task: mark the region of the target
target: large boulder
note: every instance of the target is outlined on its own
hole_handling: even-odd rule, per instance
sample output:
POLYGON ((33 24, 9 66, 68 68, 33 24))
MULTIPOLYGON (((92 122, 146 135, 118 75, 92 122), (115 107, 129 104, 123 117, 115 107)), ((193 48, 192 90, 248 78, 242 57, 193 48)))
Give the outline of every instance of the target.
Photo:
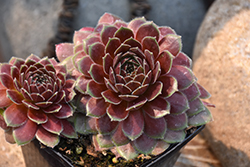
POLYGON ((212 95, 209 102, 215 104, 216 108, 211 110, 214 117, 214 122, 208 124, 204 134, 216 156, 222 163, 224 167, 245 167, 250 166, 250 81, 250 0, 217 0, 209 10, 200 28, 196 41, 193 58, 194 62, 193 70, 199 81, 212 95))

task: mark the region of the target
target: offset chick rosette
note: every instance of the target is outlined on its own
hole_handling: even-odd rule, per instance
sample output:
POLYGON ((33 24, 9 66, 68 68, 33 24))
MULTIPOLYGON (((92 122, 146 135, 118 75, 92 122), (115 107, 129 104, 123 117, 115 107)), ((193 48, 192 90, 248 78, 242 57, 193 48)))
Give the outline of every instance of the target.
MULTIPOLYGON (((51 147, 56 146, 59 142, 59 136, 62 136, 70 138, 77 138, 77 135, 72 124, 66 119, 73 115, 73 109, 69 103, 73 98, 75 94, 74 89, 73 91, 75 81, 66 77, 66 67, 57 63, 54 59, 44 58, 41 59, 35 55, 31 55, 25 60, 14 57, 7 63, 2 63, 0 67, 0 94, 1 98, 0 105, 0 124, 3 129, 5 129, 7 134, 11 134, 18 145, 25 145, 35 138, 45 145, 51 147)), ((12 140, 9 136, 8 139, 12 140)))

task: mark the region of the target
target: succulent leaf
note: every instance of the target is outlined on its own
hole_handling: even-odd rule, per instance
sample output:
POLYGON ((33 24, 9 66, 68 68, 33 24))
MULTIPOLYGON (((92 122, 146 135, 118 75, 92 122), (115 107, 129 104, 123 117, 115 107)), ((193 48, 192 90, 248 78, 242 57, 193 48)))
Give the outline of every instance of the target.
POLYGON ((37 126, 36 123, 32 122, 31 120, 27 120, 22 126, 18 127, 13 130, 13 137, 15 141, 18 145, 24 145, 30 142, 35 136, 37 130, 37 126))
POLYGON ((49 147, 53 147, 52 148, 58 144, 59 142, 59 136, 53 133, 51 133, 44 129, 43 127, 39 126, 37 131, 35 135, 38 140, 45 145, 49 147))
POLYGON ((5 119, 7 125, 11 127, 17 127, 24 124, 27 120, 27 113, 28 109, 24 106, 22 105, 10 104, 12 105, 8 107, 3 114, 4 118, 4 121, 5 119))

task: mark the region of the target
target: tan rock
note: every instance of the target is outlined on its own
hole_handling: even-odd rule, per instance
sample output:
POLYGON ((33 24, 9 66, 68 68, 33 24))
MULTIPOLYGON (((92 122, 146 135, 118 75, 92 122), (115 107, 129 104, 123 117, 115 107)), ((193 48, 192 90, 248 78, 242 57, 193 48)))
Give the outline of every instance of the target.
POLYGON ((214 117, 214 122, 208 124, 204 134, 206 138, 211 145, 213 150, 217 157, 225 167, 246 167, 250 166, 250 0, 217 0, 210 9, 206 16, 197 36, 193 57, 194 61, 194 73, 199 79, 199 83, 205 87, 213 96, 208 101, 216 105, 216 109, 210 109, 214 117))
POLYGON ((5 139, 4 130, 0 128, 0 167, 25 167, 25 162, 22 153, 21 147, 16 144, 11 144, 6 142, 5 139))

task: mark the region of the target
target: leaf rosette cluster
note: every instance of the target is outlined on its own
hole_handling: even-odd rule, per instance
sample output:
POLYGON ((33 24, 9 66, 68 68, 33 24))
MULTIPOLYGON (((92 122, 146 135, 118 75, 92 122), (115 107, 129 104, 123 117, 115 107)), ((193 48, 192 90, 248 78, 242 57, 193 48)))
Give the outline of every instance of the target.
POLYGON ((186 54, 181 51, 182 47, 181 38, 174 30, 169 27, 163 26, 158 26, 151 21, 147 21, 143 18, 136 18, 127 23, 118 17, 106 12, 99 20, 95 28, 89 27, 85 27, 75 32, 74 36, 73 43, 63 43, 56 46, 56 52, 61 64, 65 64, 70 75, 76 78, 76 83, 75 87, 80 96, 76 101, 78 113, 73 121, 77 132, 84 134, 93 134, 93 142, 97 150, 108 149, 112 149, 121 156, 127 159, 131 159, 135 157, 140 153, 145 154, 158 154, 162 152, 172 143, 181 142, 185 137, 186 127, 204 125, 213 119, 207 107, 211 105, 200 100, 209 98, 210 94, 199 84, 191 69, 191 60, 186 54))

